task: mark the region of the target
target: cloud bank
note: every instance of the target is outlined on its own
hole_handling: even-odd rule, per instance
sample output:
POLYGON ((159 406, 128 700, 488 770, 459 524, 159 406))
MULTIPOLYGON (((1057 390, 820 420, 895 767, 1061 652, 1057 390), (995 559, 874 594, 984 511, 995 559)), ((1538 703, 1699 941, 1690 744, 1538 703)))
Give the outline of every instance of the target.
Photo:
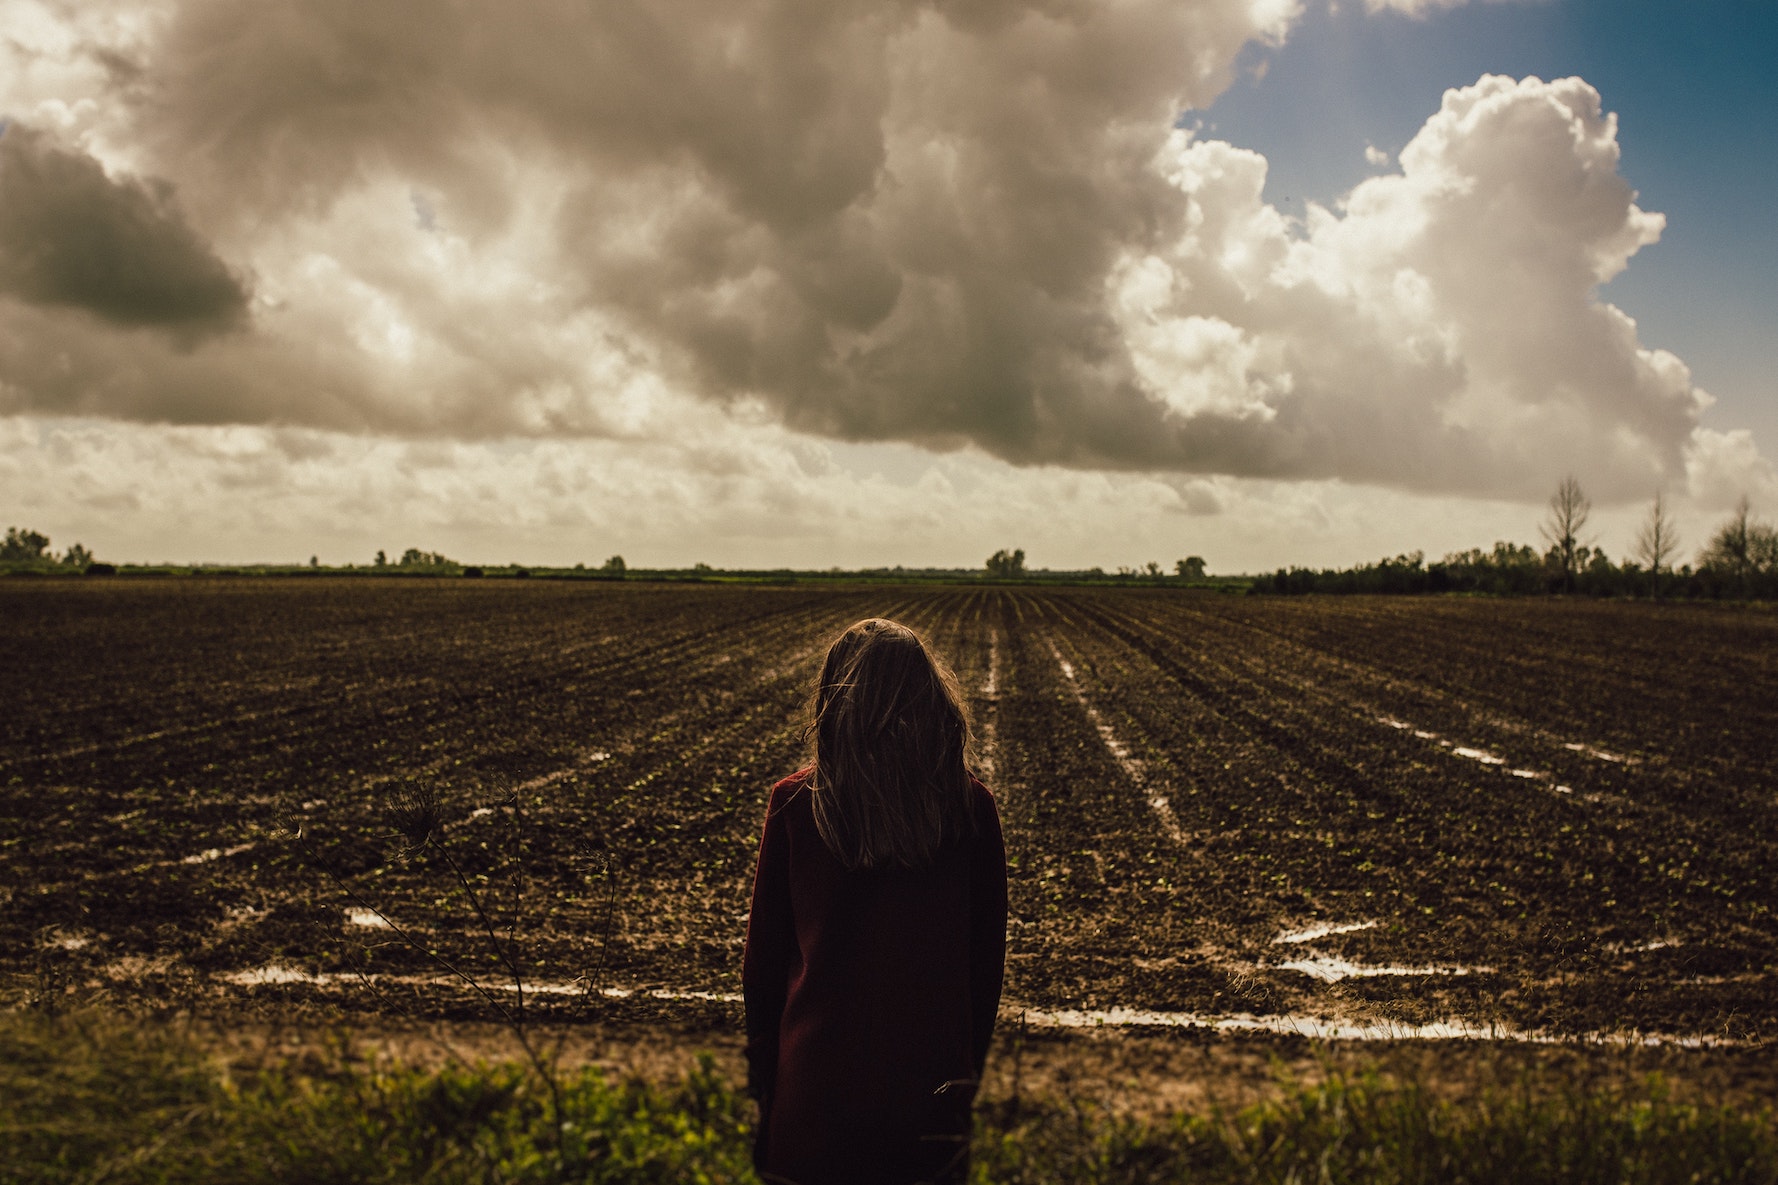
POLYGON ((262 424, 470 440, 518 436, 653 440, 672 433, 684 399, 817 437, 976 449, 1013 464, 1290 480, 1331 479, 1437 493, 1536 499, 1571 469, 1602 499, 1641 497, 1661 482, 1721 480, 1718 461, 1763 467, 1750 445, 1699 427, 1708 400, 1677 357, 1641 346, 1633 322, 1596 292, 1663 228, 1618 173, 1617 124, 1585 81, 1488 78, 1449 92, 1390 172, 1296 221, 1263 202, 1264 158, 1174 126, 1225 88, 1243 45, 1284 39, 1299 11, 1292 0, 985 0, 969 3, 645 0, 616 6, 520 0, 493 11, 415 1, 297 0, 276 7, 212 0, 57 9, 8 0, 14 64, 0 97, 12 125, 0 143, 0 412, 177 422, 262 424), (82 246, 102 242, 113 274, 82 264, 82 246))
POLYGON ((58 150, 28 128, 9 128, 0 138, 0 292, 31 304, 82 309, 119 327, 164 327, 195 332, 226 330, 242 320, 247 304, 246 290, 173 209, 168 188, 111 180, 95 160, 83 154, 58 150))

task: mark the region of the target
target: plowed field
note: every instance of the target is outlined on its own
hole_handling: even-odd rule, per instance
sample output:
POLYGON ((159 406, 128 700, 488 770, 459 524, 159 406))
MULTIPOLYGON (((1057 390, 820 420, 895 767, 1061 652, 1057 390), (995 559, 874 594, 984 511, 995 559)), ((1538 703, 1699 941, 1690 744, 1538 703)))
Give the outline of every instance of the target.
POLYGON ((439 968, 372 921, 319 864, 465 971, 500 978, 461 894, 436 859, 404 859, 387 817, 392 790, 432 786, 446 805, 445 842, 504 930, 514 919, 525 973, 547 1007, 578 1007, 567 990, 593 971, 601 1008, 733 1008, 754 852, 767 787, 798 764, 800 713, 825 641, 860 616, 889 615, 923 628, 958 669, 976 717, 982 772, 1000 801, 1013 869, 1007 1007, 1051 1023, 1203 1023, 1406 1035, 1469 1032, 1741 1041, 1778 1035, 1778 618, 1760 610, 1547 601, 1259 599, 1135 589, 651 586, 525 581, 220 580, 14 582, 0 588, 0 976, 10 999, 56 990, 155 995, 205 991, 264 1001, 331 992, 370 1007, 444 1012, 476 1005, 432 980, 439 968))

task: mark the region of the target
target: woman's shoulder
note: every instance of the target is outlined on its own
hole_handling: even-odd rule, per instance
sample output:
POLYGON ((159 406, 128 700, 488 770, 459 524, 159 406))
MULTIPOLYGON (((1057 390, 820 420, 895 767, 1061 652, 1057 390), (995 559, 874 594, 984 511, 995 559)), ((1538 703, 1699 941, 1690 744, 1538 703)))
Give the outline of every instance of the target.
POLYGON ((770 809, 775 812, 790 803, 806 788, 813 771, 813 766, 802 769, 780 780, 773 785, 770 796, 770 809))
POLYGON ((978 819, 987 818, 998 818, 997 799, 981 779, 972 774, 970 778, 970 796, 971 808, 978 819))

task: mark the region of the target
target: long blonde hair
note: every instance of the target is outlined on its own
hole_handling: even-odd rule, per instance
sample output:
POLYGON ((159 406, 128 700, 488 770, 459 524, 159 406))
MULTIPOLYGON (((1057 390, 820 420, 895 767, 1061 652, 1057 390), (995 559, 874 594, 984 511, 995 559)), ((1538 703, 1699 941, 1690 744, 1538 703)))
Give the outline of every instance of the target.
POLYGON ((969 719, 954 675, 912 628, 874 617, 851 626, 830 646, 814 695, 806 735, 812 742, 813 770, 809 783, 816 826, 827 848, 848 869, 925 866, 945 843, 974 831, 968 763, 971 741, 969 719))

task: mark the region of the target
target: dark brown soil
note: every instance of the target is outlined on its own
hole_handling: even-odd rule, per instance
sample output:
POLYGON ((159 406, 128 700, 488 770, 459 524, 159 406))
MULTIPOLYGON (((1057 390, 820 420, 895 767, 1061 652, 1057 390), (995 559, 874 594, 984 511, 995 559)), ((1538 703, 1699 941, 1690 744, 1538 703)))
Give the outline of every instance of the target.
MULTIPOLYGON (((65 995, 275 1011, 323 1002, 395 1018, 487 1018, 486 1001, 416 981, 441 970, 390 931, 350 923, 348 910, 373 905, 473 978, 504 982, 464 883, 504 937, 514 923, 523 976, 551 984, 583 979, 640 993, 587 1011, 605 1024, 678 1026, 698 1008, 728 1026, 735 1006, 652 998, 649 988, 734 994, 760 813, 769 783, 798 765, 801 706, 825 640, 853 619, 880 613, 920 625, 957 667, 977 718, 985 776, 999 798, 1013 867, 1008 1009, 1133 1009, 1203 1015, 1330 1018, 1406 1027, 1447 1020, 1554 1035, 1770 1041, 1778 1030, 1778 618, 1757 609, 1551 601, 1238 598, 1151 590, 685 586, 319 579, 0 582, 0 663, 8 683, 0 727, 0 990, 10 1001, 65 995), (388 808, 394 791, 419 785, 439 795, 454 870, 435 856, 404 857, 388 808), (267 966, 373 980, 236 986, 228 977, 267 966), (1366 923, 1368 927, 1280 944, 1287 932, 1366 923), (1354 972, 1331 982, 1303 968, 1354 972)), ((1178 1081, 1209 1080, 1245 1039, 1222 1037, 1201 1074, 1189 1040, 1155 1037, 1178 1081)), ((1151 1045, 1141 1036, 1073 1060, 1110 1080, 1151 1045)), ((577 1006, 561 996, 537 999, 546 1017, 577 1006)))

